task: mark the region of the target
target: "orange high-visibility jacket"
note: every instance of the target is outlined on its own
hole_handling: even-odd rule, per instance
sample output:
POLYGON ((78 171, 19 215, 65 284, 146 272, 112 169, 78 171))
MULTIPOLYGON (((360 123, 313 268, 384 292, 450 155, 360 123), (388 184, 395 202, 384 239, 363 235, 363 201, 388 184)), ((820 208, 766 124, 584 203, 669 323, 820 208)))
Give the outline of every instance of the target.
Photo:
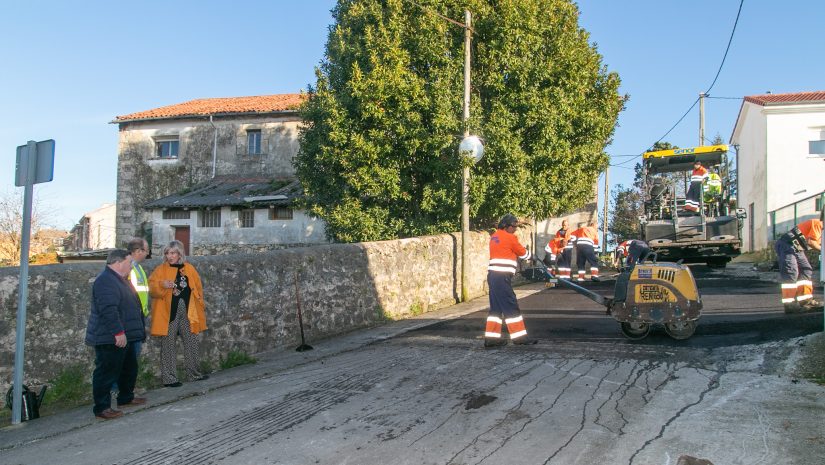
POLYGON ((703 182, 709 177, 708 170, 702 166, 698 167, 700 168, 692 170, 691 178, 691 182, 703 182))
POLYGON ((821 238, 823 223, 818 219, 811 219, 797 225, 802 234, 808 239, 814 242, 820 243, 821 238))
POLYGON ((571 233, 571 240, 577 244, 584 244, 597 245, 599 244, 598 235, 596 228, 588 226, 584 226, 576 230, 571 233))
POLYGON ((564 248, 564 237, 555 237, 549 241, 544 251, 552 255, 556 255, 560 253, 564 248))
POLYGON ((490 258, 488 267, 488 271, 506 272, 515 274, 518 258, 525 260, 530 258, 530 254, 525 247, 521 245, 515 235, 509 233, 503 229, 498 229, 491 237, 489 242, 490 258))

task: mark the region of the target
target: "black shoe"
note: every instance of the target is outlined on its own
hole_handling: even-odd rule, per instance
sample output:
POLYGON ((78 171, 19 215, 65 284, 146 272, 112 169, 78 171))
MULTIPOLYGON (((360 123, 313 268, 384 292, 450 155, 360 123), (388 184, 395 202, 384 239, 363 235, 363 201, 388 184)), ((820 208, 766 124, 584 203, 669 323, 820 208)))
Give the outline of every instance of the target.
POLYGON ((784 304, 784 312, 788 314, 797 313, 801 313, 799 312, 803 311, 801 306, 798 303, 794 302, 790 302, 792 303, 788 303, 784 304))
POLYGON ((209 375, 208 374, 204 374, 194 379, 194 381, 200 381, 204 380, 209 379, 209 375))
POLYGON ((532 345, 537 344, 538 340, 536 339, 529 338, 525 336, 525 337, 520 338, 516 339, 513 339, 512 342, 517 345, 532 345))
POLYGON ((506 346, 507 344, 507 340, 503 339, 499 339, 485 338, 484 343, 484 347, 486 348, 490 348, 506 346))
POLYGON ((175 382, 166 384, 163 385, 166 387, 178 387, 182 386, 182 383, 178 381, 175 382))
POLYGON ((592 278, 591 276, 591 281, 598 282, 600 281, 600 278, 597 276, 593 276, 592 278))

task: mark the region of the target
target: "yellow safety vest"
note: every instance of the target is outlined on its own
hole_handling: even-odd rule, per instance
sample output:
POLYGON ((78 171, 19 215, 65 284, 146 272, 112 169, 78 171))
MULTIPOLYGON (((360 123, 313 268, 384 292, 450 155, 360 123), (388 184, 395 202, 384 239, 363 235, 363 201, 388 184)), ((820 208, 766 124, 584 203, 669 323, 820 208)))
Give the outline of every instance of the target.
POLYGON ((708 181, 707 186, 705 189, 705 202, 710 202, 716 196, 722 193, 722 180, 717 173, 711 173, 708 177, 708 181))
POLYGON ((145 316, 149 315, 148 299, 149 291, 148 280, 144 270, 140 264, 132 262, 132 268, 129 275, 131 283, 137 293, 140 300, 143 314, 145 316))

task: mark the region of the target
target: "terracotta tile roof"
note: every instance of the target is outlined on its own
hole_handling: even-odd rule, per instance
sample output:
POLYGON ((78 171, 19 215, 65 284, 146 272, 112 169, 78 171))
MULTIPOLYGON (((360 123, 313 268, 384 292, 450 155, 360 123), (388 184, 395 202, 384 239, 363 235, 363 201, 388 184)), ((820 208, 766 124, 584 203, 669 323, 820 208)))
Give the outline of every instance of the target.
POLYGON ((197 99, 182 103, 157 108, 145 111, 133 113, 116 117, 113 123, 138 120, 162 119, 179 117, 247 113, 266 113, 298 110, 298 106, 306 99, 306 94, 279 94, 275 95, 219 98, 197 99))
POLYGON ((769 94, 746 96, 744 100, 761 106, 791 104, 797 104, 818 103, 825 102, 825 91, 816 91, 812 92, 785 93, 781 94, 769 94))

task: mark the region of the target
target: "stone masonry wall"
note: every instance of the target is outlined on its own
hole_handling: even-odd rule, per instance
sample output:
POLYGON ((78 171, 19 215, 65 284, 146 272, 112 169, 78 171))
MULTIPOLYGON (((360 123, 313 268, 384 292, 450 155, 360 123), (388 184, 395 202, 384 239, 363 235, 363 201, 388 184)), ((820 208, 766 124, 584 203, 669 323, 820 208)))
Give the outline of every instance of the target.
MULTIPOLYGON (((354 244, 333 244, 256 253, 190 258, 203 280, 209 329, 203 334, 201 356, 216 366, 220 357, 232 349, 252 354, 297 345, 301 339, 297 318, 296 281, 300 297, 306 339, 310 342, 380 323, 388 318, 400 319, 454 304, 460 295, 460 233, 389 241, 354 244)), ((93 367, 93 350, 83 343, 90 305, 91 284, 104 265, 97 263, 30 266, 25 347, 24 384, 38 385, 52 379, 69 365, 80 363, 93 367)), ((17 267, 0 268, 0 393, 5 393, 13 378, 19 271, 17 267)), ((471 232, 469 236, 469 291, 471 298, 485 294, 489 233, 471 232)), ((159 342, 151 337, 142 353, 151 359, 158 371, 159 342)), ((522 229, 519 233, 522 243, 529 244, 530 230, 522 229)), ((149 274, 160 261, 150 259, 143 266, 149 274)))

